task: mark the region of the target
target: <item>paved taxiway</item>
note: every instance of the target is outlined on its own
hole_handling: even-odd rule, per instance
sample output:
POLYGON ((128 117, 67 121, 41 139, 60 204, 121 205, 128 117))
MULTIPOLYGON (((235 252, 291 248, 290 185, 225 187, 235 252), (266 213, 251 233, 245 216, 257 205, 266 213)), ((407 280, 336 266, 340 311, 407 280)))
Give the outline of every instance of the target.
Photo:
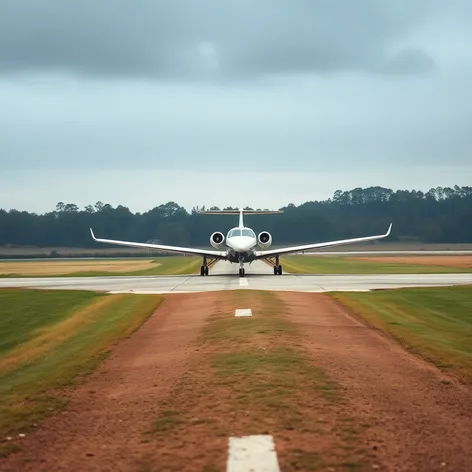
POLYGON ((285 274, 281 276, 273 276, 273 269, 263 262, 256 261, 250 265, 246 265, 246 278, 238 278, 238 265, 225 262, 220 262, 210 269, 210 275, 205 277, 198 275, 158 276, 57 277, 53 278, 0 278, 0 287, 13 287, 55 289, 75 289, 101 291, 117 293, 181 293, 226 290, 245 289, 310 292, 341 291, 362 291, 406 287, 472 285, 472 273, 444 274, 398 274, 354 275, 315 275, 285 274))

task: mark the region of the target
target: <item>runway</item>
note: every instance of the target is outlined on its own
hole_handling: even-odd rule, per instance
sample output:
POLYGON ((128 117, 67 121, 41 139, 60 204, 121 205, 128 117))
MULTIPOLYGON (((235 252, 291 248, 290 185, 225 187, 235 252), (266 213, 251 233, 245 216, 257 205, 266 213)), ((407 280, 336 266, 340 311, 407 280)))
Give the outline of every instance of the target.
POLYGON ((390 255, 394 256, 409 255, 427 255, 448 256, 455 255, 472 255, 472 250, 383 250, 365 251, 367 250, 359 251, 331 251, 320 250, 316 251, 308 251, 296 253, 296 255, 319 256, 355 256, 378 255, 390 255))
POLYGON ((464 285, 472 285, 472 273, 442 274, 391 274, 359 275, 319 275, 285 274, 281 276, 274 276, 271 267, 261 261, 256 261, 246 267, 246 278, 238 278, 238 265, 219 261, 210 271, 210 275, 205 277, 198 275, 158 276, 117 276, 95 277, 57 277, 35 278, 8 278, 0 279, 0 288, 15 287, 45 289, 82 290, 100 291, 114 293, 160 294, 167 293, 186 293, 242 289, 255 290, 309 292, 350 291, 365 291, 381 289, 392 289, 406 287, 426 287, 464 285))

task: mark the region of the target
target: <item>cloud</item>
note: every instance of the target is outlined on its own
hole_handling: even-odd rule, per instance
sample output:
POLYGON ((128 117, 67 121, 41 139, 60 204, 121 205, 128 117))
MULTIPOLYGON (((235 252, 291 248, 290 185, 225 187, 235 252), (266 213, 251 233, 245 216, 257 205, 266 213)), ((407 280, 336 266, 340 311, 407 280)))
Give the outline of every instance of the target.
POLYGON ((248 79, 267 75, 300 72, 366 71, 388 73, 406 73, 425 72, 434 60, 425 52, 411 51, 409 46, 388 64, 390 45, 400 41, 408 42, 409 36, 417 25, 435 11, 435 2, 427 0, 364 0, 360 2, 341 0, 320 1, 306 0, 270 0, 227 2, 219 0, 178 0, 166 1, 142 0, 138 3, 127 0, 82 0, 76 3, 59 0, 3 0, 0 9, 0 70, 9 73, 47 71, 66 72, 75 74, 120 77, 140 77, 188 80, 217 80, 248 79))
POLYGON ((402 74, 422 75, 431 72, 435 67, 435 62, 427 53, 421 50, 413 49, 406 49, 396 54, 382 65, 379 70, 386 74, 402 74))
POLYGON ((472 174, 470 127, 472 116, 472 102, 468 100, 472 78, 472 2, 461 0, 290 0, 241 0, 232 3, 219 0, 84 0, 73 2, 58 0, 1 0, 0 15, 0 206, 49 209, 59 200, 86 204, 98 200, 144 208, 170 200, 191 204, 268 206, 326 197, 339 188, 346 189, 366 185, 386 185, 396 189, 465 184, 472 174), (234 195, 242 196, 242 201, 234 202, 234 195))

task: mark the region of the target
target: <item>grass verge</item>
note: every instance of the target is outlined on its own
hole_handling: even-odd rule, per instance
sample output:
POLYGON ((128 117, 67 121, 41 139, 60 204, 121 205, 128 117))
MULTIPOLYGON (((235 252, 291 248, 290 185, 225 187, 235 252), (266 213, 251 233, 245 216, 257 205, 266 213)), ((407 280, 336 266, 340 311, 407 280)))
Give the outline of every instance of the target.
POLYGON ((285 271, 292 273, 315 274, 416 274, 439 273, 457 273, 472 272, 472 268, 456 267, 451 267, 435 265, 429 265, 409 264, 402 262, 384 262, 366 261, 350 260, 344 257, 314 256, 284 256, 282 262, 285 271))
POLYGON ((346 411, 341 387, 329 377, 324 370, 317 367, 304 347, 304 336, 286 316, 290 309, 273 292, 237 291, 225 294, 219 306, 213 308, 214 312, 200 339, 198 361, 189 369, 166 402, 160 405, 160 413, 146 435, 147 440, 156 440, 160 445, 153 460, 163 468, 169 466, 173 470, 179 470, 190 462, 202 470, 222 470, 226 459, 228 437, 256 434, 270 434, 274 437, 282 470, 315 470, 319 466, 332 466, 339 470, 350 470, 345 464, 357 464, 363 471, 364 453, 357 448, 356 441, 361 430, 346 411), (252 307, 253 317, 234 318, 234 308, 252 307), (161 452, 160 448, 171 443, 173 448, 161 452))
MULTIPOLYGON (((10 319, 16 329, 9 330, 10 345, 0 358, 0 439, 23 432, 43 418, 63 407, 67 403, 56 389, 76 383, 93 371, 106 356, 113 345, 131 334, 153 313, 163 298, 155 295, 138 296, 134 295, 102 295, 94 294, 86 301, 81 293, 59 291, 50 292, 23 290, 3 290, 0 316, 5 310, 18 316, 10 319), (29 319, 33 316, 42 321, 32 329, 29 319), (25 306, 35 305, 35 311, 23 310, 25 306), (26 339, 22 331, 24 325, 29 329, 26 339), (51 317, 51 307, 55 307, 56 315, 51 317), (62 302, 62 311, 57 309, 62 302)), ((0 453, 10 450, 11 444, 0 442, 0 453)))
POLYGON ((336 293, 330 295, 345 306, 353 313, 365 319, 369 324, 386 332, 410 350, 426 358, 440 368, 460 375, 468 381, 472 383, 472 287, 443 287, 439 288, 420 288, 380 291, 364 293, 336 293))
POLYGON ((139 276, 162 275, 173 275, 192 274, 196 273, 201 264, 201 259, 197 257, 173 256, 167 257, 160 257, 156 259, 142 259, 138 260, 122 259, 119 262, 123 268, 116 267, 116 261, 108 260, 98 262, 85 260, 81 261, 53 261, 49 260, 35 261, 0 261, 0 277, 6 278, 19 277, 80 277, 103 276, 139 276), (113 270, 99 270, 100 262, 105 266, 113 262, 113 270), (130 270, 129 267, 138 265, 141 267, 147 263, 149 267, 144 269, 134 270, 130 270), (65 273, 64 267, 70 267, 70 271, 65 273))

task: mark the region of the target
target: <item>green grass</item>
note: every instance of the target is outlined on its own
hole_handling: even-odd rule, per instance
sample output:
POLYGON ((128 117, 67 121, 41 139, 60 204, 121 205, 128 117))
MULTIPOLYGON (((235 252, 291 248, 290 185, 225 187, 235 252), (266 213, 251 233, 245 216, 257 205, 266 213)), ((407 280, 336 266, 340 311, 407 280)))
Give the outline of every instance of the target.
POLYGON ((34 337, 40 329, 46 329, 50 325, 58 322, 66 318, 86 304, 102 295, 93 292, 77 291, 29 291, 10 289, 0 289, 0 356, 22 343, 34 337))
POLYGON ((3 290, 0 312, 10 312, 10 325, 6 328, 2 325, 0 336, 9 333, 9 349, 0 356, 0 438, 26 430, 46 416, 62 408, 67 402, 56 394, 49 393, 56 389, 76 383, 93 371, 106 356, 113 345, 131 334, 148 318, 162 301, 162 297, 154 295, 139 296, 133 295, 96 295, 85 300, 81 292, 76 293, 63 291, 51 292, 21 291, 23 296, 18 299, 18 291, 3 290), (34 325, 28 317, 34 317, 40 320, 34 325), (36 305, 36 309, 28 311, 25 307, 36 305), (24 325, 28 331, 26 338, 23 332, 24 325), (62 302, 64 311, 58 310, 62 302))
POLYGON ((153 425, 153 432, 162 432, 167 431, 183 423, 185 421, 181 417, 181 412, 177 410, 164 410, 160 415, 153 425))
POLYGON ((353 313, 362 317, 370 324, 388 333, 412 351, 423 356, 441 368, 455 372, 472 382, 472 287, 445 287, 443 288, 421 288, 381 291, 365 293, 338 293, 330 295, 349 308, 353 313))
POLYGON ((287 256, 283 257, 281 262, 285 271, 291 273, 314 274, 402 274, 451 273, 455 273, 472 272, 472 268, 464 268, 428 265, 420 265, 390 262, 388 263, 369 261, 362 261, 350 260, 344 257, 316 256, 298 256, 287 256))

